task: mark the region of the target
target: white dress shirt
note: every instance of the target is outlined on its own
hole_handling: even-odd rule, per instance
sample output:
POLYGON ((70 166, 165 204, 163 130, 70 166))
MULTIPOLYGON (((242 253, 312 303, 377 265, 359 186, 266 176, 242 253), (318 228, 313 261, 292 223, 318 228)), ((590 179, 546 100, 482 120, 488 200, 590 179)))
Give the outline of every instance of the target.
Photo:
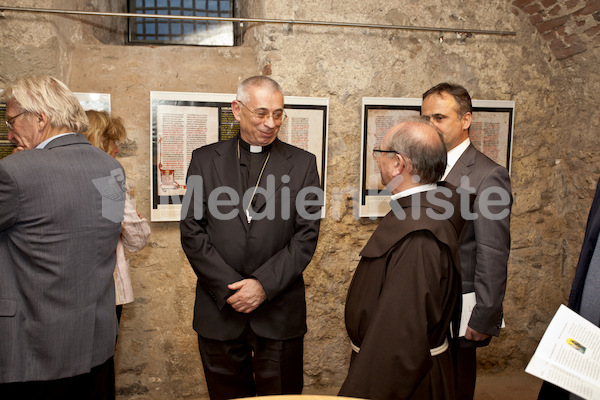
POLYGON ((447 166, 444 174, 441 180, 445 180, 450 171, 454 166, 460 157, 466 150, 470 144, 470 138, 468 138, 454 148, 447 152, 447 166))

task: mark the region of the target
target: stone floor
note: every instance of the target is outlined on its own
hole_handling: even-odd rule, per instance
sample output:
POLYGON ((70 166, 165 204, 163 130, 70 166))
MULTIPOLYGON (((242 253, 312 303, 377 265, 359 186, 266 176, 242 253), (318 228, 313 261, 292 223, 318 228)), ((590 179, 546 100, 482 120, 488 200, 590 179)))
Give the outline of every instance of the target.
MULTIPOLYGON (((478 375, 475 395, 473 400, 537 400, 537 398, 542 381, 535 377, 522 371, 523 372, 502 372, 494 374, 488 373, 478 375)), ((336 396, 340 388, 326 388, 304 390, 303 395, 336 396)), ((197 399, 200 400, 210 400, 207 398, 197 399)))
MULTIPOLYGON (((474 400, 536 400, 539 392, 542 381, 531 375, 523 371, 521 372, 502 372, 494 374, 488 373, 479 375, 477 379, 476 391, 474 400)), ((339 388, 329 388, 331 389, 311 390, 305 390, 303 394, 337 395, 339 388)))
POLYGON ((542 381, 539 379, 523 371, 524 372, 518 372, 491 374, 480 374, 477 379, 475 400, 536 400, 542 381))

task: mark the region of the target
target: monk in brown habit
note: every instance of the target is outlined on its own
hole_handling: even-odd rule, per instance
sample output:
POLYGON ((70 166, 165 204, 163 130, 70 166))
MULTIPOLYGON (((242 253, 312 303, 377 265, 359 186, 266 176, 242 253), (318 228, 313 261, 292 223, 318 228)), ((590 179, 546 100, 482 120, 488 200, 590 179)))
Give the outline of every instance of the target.
MULTIPOLYGON (((348 375, 340 391, 340 396, 374 399, 454 399, 454 361, 449 347, 452 327, 457 330, 459 323, 461 284, 458 251, 458 238, 464 222, 461 216, 461 197, 454 187, 440 181, 446 167, 446 148, 438 132, 422 118, 412 118, 393 127, 385 136, 380 147, 372 152, 377 160, 383 183, 392 194, 391 211, 384 217, 361 253, 362 257, 349 289, 345 311, 346 328, 352 343, 353 352, 348 375)), ((469 207, 470 196, 462 192, 464 207, 469 207)))

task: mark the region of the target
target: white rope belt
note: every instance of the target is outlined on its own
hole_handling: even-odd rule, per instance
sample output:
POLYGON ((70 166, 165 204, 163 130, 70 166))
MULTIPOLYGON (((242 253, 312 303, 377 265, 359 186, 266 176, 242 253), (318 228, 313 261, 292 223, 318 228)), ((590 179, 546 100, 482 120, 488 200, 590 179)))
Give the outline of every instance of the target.
MULTIPOLYGON (((449 342, 447 338, 445 338, 444 342, 439 346, 430 350, 431 357, 432 356, 436 356, 441 354, 445 352, 449 347, 449 342)), ((351 341, 351 346, 353 351, 359 354, 360 348, 353 343, 351 341)))
POLYGON ((432 356, 436 356, 441 354, 445 352, 449 347, 449 342, 447 338, 445 338, 444 342, 439 346, 430 350, 431 357, 432 356))

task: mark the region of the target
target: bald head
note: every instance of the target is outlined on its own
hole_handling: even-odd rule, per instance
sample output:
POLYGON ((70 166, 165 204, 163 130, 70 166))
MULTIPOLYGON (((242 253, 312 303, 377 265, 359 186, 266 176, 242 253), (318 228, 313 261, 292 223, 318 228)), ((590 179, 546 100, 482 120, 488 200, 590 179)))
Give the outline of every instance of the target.
POLYGON ((411 176, 419 176, 419 184, 425 184, 436 183, 441 179, 445 171, 447 156, 446 148, 441 136, 433 126, 429 124, 428 118, 419 116, 407 118, 389 130, 382 143, 382 147, 396 151, 404 157, 411 176))

